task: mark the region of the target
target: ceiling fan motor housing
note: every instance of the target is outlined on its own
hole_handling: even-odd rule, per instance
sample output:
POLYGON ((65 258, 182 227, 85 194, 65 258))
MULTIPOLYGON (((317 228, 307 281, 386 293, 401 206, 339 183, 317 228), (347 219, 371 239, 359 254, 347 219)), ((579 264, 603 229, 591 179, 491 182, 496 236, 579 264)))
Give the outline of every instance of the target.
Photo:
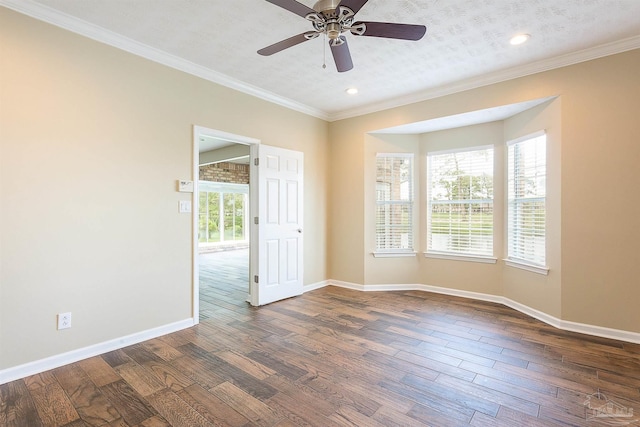
POLYGON ((340 3, 340 0, 319 0, 313 7, 314 10, 320 13, 330 13, 334 12, 340 3))
POLYGON ((315 30, 326 35, 332 43, 342 44, 340 36, 345 30, 350 30, 353 22, 354 12, 349 8, 345 6, 340 6, 340 0, 320 0, 314 6, 315 13, 309 13, 305 18, 313 23, 315 30))

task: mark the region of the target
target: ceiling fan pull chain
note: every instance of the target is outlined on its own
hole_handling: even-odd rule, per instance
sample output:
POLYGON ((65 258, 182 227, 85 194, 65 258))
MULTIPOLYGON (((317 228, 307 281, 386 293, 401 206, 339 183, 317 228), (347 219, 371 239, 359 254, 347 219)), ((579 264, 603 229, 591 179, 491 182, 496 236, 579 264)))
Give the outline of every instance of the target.
POLYGON ((323 47, 323 64, 322 68, 325 69, 326 69, 326 45, 327 43, 326 38, 326 34, 324 34, 323 47))

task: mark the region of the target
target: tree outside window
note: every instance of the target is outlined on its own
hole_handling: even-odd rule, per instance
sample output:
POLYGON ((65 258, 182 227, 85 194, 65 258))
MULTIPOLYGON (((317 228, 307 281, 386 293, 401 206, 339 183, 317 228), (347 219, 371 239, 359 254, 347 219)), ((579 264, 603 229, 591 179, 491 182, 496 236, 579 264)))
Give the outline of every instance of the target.
POLYGON ((492 147, 486 147, 450 152, 433 152, 428 155, 428 212, 427 251, 464 255, 493 256, 493 161, 494 151, 492 147))

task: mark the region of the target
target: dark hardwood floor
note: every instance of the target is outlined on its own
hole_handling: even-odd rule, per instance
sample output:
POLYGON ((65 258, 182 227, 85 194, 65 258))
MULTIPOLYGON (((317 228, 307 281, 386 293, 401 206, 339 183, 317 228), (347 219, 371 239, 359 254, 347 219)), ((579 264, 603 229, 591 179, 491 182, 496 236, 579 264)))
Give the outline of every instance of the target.
POLYGON ((0 426, 234 426, 519 426, 573 426, 640 425, 640 345, 560 331, 502 305, 416 291, 368 293, 329 287, 256 309, 244 302, 246 290, 203 289, 202 320, 199 326, 0 386, 0 426), (585 403, 590 399, 592 409, 605 403, 603 395, 610 399, 610 408, 635 412, 632 417, 615 416, 588 419, 593 413, 585 403))
POLYGON ((204 321, 225 306, 233 311, 247 307, 246 301, 248 296, 249 278, 249 248, 220 252, 204 253, 199 255, 200 299, 200 321, 204 321))

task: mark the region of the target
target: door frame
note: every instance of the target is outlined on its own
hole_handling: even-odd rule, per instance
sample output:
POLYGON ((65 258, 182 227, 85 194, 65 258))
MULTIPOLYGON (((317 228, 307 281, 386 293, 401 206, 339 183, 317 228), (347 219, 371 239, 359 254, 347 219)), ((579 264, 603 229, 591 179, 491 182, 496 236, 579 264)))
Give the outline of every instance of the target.
MULTIPOLYGON (((194 182, 192 200, 192 315, 194 325, 199 323, 199 292, 200 288, 199 273, 199 235, 199 159, 200 136, 204 136, 222 139, 239 144, 248 145, 250 149, 249 215, 250 219, 257 216, 257 203, 258 183, 256 178, 254 160, 257 156, 257 148, 261 142, 257 139, 200 126, 193 125, 192 181, 194 182)), ((254 254, 254 248, 257 248, 257 230, 254 221, 250 221, 249 233, 250 259, 248 286, 249 303, 257 306, 257 289, 253 280, 250 280, 257 266, 257 249, 254 254)))

